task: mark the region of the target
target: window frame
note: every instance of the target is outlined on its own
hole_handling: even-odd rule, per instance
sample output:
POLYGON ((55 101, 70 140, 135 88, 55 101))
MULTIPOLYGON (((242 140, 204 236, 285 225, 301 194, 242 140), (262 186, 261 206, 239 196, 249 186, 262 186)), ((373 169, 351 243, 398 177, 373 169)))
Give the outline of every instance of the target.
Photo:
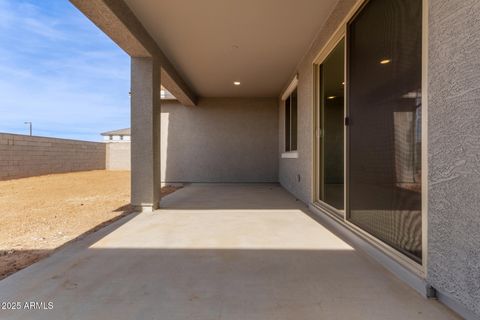
POLYGON ((286 98, 284 101, 284 137, 284 153, 291 153, 298 152, 298 99, 297 88, 295 87, 286 98))

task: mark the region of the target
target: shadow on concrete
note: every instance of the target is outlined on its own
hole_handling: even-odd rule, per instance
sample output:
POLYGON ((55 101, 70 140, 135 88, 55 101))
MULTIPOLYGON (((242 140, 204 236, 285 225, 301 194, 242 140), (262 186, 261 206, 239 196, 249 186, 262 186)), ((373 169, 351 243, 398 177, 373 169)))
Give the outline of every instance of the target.
MULTIPOLYGON (((18 284, 21 288, 10 299, 42 301, 53 301, 54 310, 4 312, 3 320, 20 316, 35 315, 35 319, 186 319, 300 319, 304 320, 333 319, 455 319, 454 315, 436 302, 425 300, 374 264, 360 257, 352 250, 311 250, 227 249, 89 248, 70 266, 47 272, 49 281, 27 283, 21 280, 18 284)), ((5 290, 0 290, 0 297, 4 298, 5 290)))

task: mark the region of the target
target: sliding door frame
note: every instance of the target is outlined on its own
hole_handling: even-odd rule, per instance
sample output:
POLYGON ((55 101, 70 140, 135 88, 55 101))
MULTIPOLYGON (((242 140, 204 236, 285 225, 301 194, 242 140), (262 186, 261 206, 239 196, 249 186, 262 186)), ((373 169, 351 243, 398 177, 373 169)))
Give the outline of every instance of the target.
MULTIPOLYGON (((314 65, 314 108, 313 112, 314 124, 314 175, 314 203, 319 206, 324 210, 339 217, 344 217, 346 211, 338 209, 321 200, 323 192, 321 184, 323 179, 324 165, 322 158, 322 140, 324 136, 321 126, 322 120, 321 103, 321 90, 320 86, 321 82, 321 67, 324 61, 343 39, 344 41, 346 28, 342 28, 335 33, 321 53, 315 60, 314 65)), ((345 181, 345 163, 344 166, 344 209, 346 196, 345 192, 346 188, 345 181)), ((346 109, 346 104, 344 98, 344 116, 346 109)), ((345 143, 345 134, 346 132, 344 127, 344 145, 345 143)), ((344 87, 344 97, 346 92, 344 87)), ((344 80, 345 78, 345 69, 344 71, 344 80)), ((344 57, 344 65, 345 63, 345 55, 344 57)), ((345 159, 345 151, 344 153, 344 161, 345 159)))
POLYGON ((321 154, 320 110, 321 106, 320 77, 320 66, 343 38, 345 42, 344 61, 345 66, 344 71, 344 115, 348 117, 349 82, 347 65, 349 48, 347 36, 348 24, 370 0, 359 0, 343 20, 313 61, 313 124, 312 128, 313 154, 312 205, 320 210, 353 232, 415 274, 422 278, 427 278, 428 238, 427 234, 428 230, 428 0, 422 0, 422 74, 421 78, 422 88, 422 131, 421 135, 422 139, 421 151, 422 159, 421 168, 422 172, 421 201, 422 239, 422 260, 421 264, 408 257, 374 236, 347 220, 347 216, 349 208, 348 200, 349 196, 348 192, 349 174, 348 170, 349 164, 349 149, 348 126, 344 126, 344 210, 339 210, 327 204, 321 200, 321 154))

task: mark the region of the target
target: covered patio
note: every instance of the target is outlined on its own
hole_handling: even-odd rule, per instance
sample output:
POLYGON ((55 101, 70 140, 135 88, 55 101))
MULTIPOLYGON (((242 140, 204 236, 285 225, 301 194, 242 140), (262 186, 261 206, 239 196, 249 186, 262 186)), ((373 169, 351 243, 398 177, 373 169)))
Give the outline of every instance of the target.
MULTIPOLYGON (((95 319, 104 318, 147 319, 443 319, 455 317, 447 308, 428 298, 436 298, 466 319, 478 319, 480 311, 478 188, 479 184, 478 103, 478 41, 470 36, 478 34, 480 5, 474 1, 412 0, 197 1, 69 0, 78 9, 131 57, 131 204, 139 213, 0 283, 0 298, 55 300, 55 309, 36 314, 36 318, 95 319), (186 184, 184 189, 160 201, 161 185, 186 184), (165 89, 177 100, 167 99, 165 89), (341 239, 325 226, 341 234, 341 239)), ((12 318, 29 318, 26 310, 7 314, 12 318)))
POLYGON ((34 301, 53 302, 53 310, 0 310, 1 319, 74 319, 306 319, 457 319, 454 314, 435 300, 427 300, 364 254, 355 249, 317 220, 302 202, 298 201, 278 184, 192 184, 162 199, 162 208, 153 212, 129 216, 69 246, 50 257, 0 282, 0 301, 34 301))

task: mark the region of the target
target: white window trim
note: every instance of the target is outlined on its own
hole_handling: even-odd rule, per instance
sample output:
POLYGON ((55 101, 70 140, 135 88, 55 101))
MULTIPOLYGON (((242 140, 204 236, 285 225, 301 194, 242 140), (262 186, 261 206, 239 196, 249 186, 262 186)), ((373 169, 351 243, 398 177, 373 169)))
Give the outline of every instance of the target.
POLYGON ((297 159, 298 157, 298 151, 291 151, 287 152, 283 152, 281 155, 281 158, 290 159, 297 159))
POLYGON ((283 94, 282 95, 281 100, 284 101, 286 100, 297 87, 298 83, 298 74, 296 74, 294 78, 293 78, 291 82, 285 90, 283 94))

